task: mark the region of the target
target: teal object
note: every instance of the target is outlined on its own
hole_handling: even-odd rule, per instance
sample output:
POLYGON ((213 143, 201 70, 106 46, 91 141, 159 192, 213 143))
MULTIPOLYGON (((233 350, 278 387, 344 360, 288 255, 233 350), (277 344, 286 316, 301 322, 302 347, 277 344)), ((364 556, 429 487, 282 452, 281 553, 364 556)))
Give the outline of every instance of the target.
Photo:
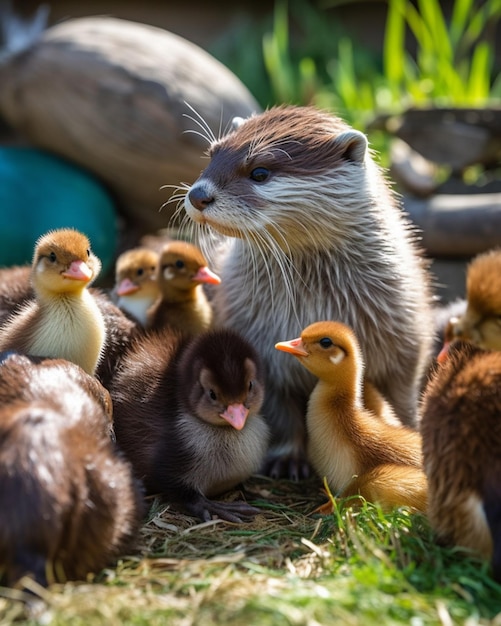
POLYGON ((68 227, 72 227, 86 235, 90 240, 92 249, 102 262, 101 276, 114 264, 118 235, 118 221, 115 206, 111 196, 106 189, 93 175, 74 164, 43 150, 26 147, 0 146, 0 267, 31 263, 36 240, 49 230, 68 227))

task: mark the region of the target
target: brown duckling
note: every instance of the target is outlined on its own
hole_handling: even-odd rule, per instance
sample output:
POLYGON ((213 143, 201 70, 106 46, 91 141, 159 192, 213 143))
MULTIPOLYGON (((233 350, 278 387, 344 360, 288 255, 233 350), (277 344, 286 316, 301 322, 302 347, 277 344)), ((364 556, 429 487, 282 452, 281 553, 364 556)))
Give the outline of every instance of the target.
POLYGON ((64 360, 32 358, 14 353, 1 353, 0 358, 0 524, 0 578, 4 584, 14 585, 25 575, 33 577, 40 585, 71 579, 85 579, 88 573, 97 572, 131 549, 144 511, 143 494, 130 466, 111 440, 111 401, 108 393, 97 380, 72 363, 64 360))
POLYGON ((501 354, 496 351, 485 351, 465 342, 456 342, 451 345, 447 359, 437 366, 424 392, 421 410, 421 424, 424 464, 429 486, 428 517, 441 542, 465 547, 492 561, 493 574, 501 583, 501 354))
POLYGON ((117 259, 115 266, 115 285, 113 291, 113 295, 119 308, 123 310, 141 325, 145 327, 147 323, 147 312, 160 295, 157 277, 157 271, 159 255, 157 251, 144 247, 137 247, 123 252, 117 259))
POLYGON ((466 311, 453 323, 452 332, 454 338, 470 342, 479 347, 490 350, 501 350, 501 249, 494 249, 476 256, 469 264, 467 268, 466 285, 466 298, 467 302, 466 311))
POLYGON ((308 402, 306 422, 308 437, 308 458, 320 477, 326 477, 330 489, 338 496, 360 495, 369 501, 378 502, 386 508, 404 504, 422 512, 426 510, 427 490, 426 478, 422 468, 421 438, 418 432, 409 427, 393 424, 364 407, 362 390, 364 371, 361 350, 354 333, 347 325, 337 322, 325 321, 312 324, 303 330, 300 338, 275 344, 277 349, 293 354, 318 380, 308 402))
POLYGON ((191 338, 167 329, 142 336, 129 351, 111 386, 117 442, 130 460, 138 477, 143 480, 149 494, 159 494, 166 500, 184 508, 191 514, 205 521, 215 515, 228 521, 239 522, 259 511, 242 501, 232 502, 215 501, 211 499, 236 486, 260 468, 268 447, 269 428, 259 412, 263 401, 264 387, 261 366, 254 348, 235 332, 223 329, 207 331, 191 338))
POLYGON ((159 260, 158 284, 160 292, 160 298, 150 311, 149 316, 148 327, 158 329, 167 326, 174 329, 180 330, 188 334, 194 334, 207 330, 211 327, 213 319, 212 307, 204 291, 204 284, 219 284, 221 279, 207 267, 207 261, 198 247, 185 241, 172 241, 164 246, 159 260))
POLYGON ((105 322, 97 305, 87 288, 99 273, 101 265, 99 259, 91 252, 88 237, 71 228, 51 231, 39 238, 35 246, 31 275, 32 286, 35 293, 35 300, 28 303, 14 313, 0 328, 0 351, 13 350, 32 355, 67 359, 79 365, 89 374, 94 374, 105 339, 105 322))

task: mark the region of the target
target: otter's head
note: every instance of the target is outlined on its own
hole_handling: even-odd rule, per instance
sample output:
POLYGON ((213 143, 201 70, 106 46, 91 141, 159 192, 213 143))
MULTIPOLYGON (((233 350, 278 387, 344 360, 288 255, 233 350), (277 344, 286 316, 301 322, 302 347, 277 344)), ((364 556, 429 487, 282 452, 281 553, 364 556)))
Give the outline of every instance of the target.
POLYGON ((328 235, 332 239, 332 232, 326 233, 326 224, 340 231, 348 228, 353 220, 347 217, 355 206, 367 203, 366 164, 370 160, 366 136, 337 118, 312 107, 280 106, 238 122, 229 134, 212 144, 209 153, 210 163, 187 192, 185 199, 185 209, 189 217, 198 224, 205 224, 223 234, 261 243, 270 241, 270 236, 284 251, 305 243, 319 242, 328 235))

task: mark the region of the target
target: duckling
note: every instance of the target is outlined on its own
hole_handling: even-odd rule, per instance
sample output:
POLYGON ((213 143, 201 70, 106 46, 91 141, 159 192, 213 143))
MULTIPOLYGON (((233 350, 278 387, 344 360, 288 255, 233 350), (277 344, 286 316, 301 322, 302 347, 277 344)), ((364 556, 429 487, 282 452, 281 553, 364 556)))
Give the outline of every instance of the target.
POLYGON ((150 311, 148 324, 149 328, 157 329, 167 326, 175 329, 179 329, 188 334, 195 334, 210 328, 213 320, 213 314, 212 307, 204 291, 203 284, 220 284, 220 278, 208 268, 206 260, 199 248, 193 244, 183 241, 172 241, 164 246, 159 259, 158 283, 161 296, 159 300, 150 311))
MULTIPOLYGON (((94 299, 104 319, 106 330, 106 334, 101 356, 96 369, 95 374, 105 387, 109 387, 110 382, 123 357, 126 350, 135 336, 141 331, 140 325, 127 315, 113 303, 107 291, 92 286, 87 289, 94 299)), ((25 304, 34 301, 35 295, 30 281, 31 265, 5 268, 0 270, 0 304, 5 310, 0 311, 0 326, 4 318, 10 317, 25 304)), ((86 350, 86 345, 82 342, 81 349, 86 350)))
MULTIPOLYGON (((113 303, 107 291, 91 286, 88 290, 94 299, 105 321, 106 335, 101 356, 96 369, 95 374, 102 384, 107 388, 127 349, 133 339, 141 330, 140 326, 113 303)), ((24 304, 33 301, 35 297, 30 281, 31 267, 27 266, 0 269, 0 282, 4 288, 0 285, 0 305, 5 305, 6 312, 4 317, 9 317, 24 304)), ((0 315, 0 327, 2 322, 3 311, 0 315)), ((86 348, 85 344, 82 344, 82 349, 86 348)))
POLYGON ((226 502, 212 499, 237 485, 259 469, 266 453, 269 439, 269 428, 260 413, 264 392, 262 369, 255 350, 237 333, 226 329, 212 330, 190 337, 167 328, 149 333, 137 340, 129 351, 111 387, 117 442, 131 462, 138 477, 143 480, 148 494, 159 494, 166 500, 185 509, 191 514, 207 521, 214 515, 231 522, 241 522, 259 511, 242 501, 226 502))
POLYGON ((468 343, 456 342, 451 345, 447 359, 437 367, 424 392, 421 408, 421 429, 423 444, 424 467, 428 478, 429 490, 428 516, 439 540, 444 543, 466 547, 491 560, 494 577, 501 583, 501 352, 485 351, 468 343))
POLYGON ((115 267, 115 285, 113 292, 118 307, 127 313, 143 327, 147 325, 147 311, 158 298, 160 293, 156 275, 159 255, 156 251, 145 247, 137 247, 123 252, 117 259, 115 267))
MULTIPOLYGON (((432 373, 434 366, 434 360, 440 361, 446 357, 447 351, 450 344, 454 339, 455 327, 461 317, 465 313, 467 305, 466 299, 462 298, 458 298, 448 303, 435 305, 434 310, 435 338, 432 359, 430 364, 432 373)), ((428 372, 424 382, 426 384, 430 370, 428 372)))
MULTIPOLYGON (((460 318, 455 316, 451 316, 447 322, 443 330, 442 343, 441 349, 436 355, 436 361, 440 363, 444 362, 448 357, 449 347, 455 342, 459 340, 455 337, 456 331, 456 326, 458 325, 460 318)), ((433 375, 434 370, 433 365, 430 373, 433 375)))
MULTIPOLYGON (((101 357, 96 368, 95 374, 104 386, 108 387, 111 380, 123 357, 125 351, 133 339, 140 331, 138 324, 130 318, 112 302, 107 292, 95 287, 90 287, 89 291, 95 300, 105 321, 106 335, 101 357)), ((25 303, 33 301, 35 297, 30 282, 31 266, 17 268, 6 268, 0 272, 0 282, 5 276, 6 280, 5 287, 13 286, 17 276, 19 281, 15 289, 5 289, 5 302, 8 312, 5 317, 10 316, 25 303)), ((81 349, 86 349, 84 344, 81 349)), ((0 316, 0 326, 2 321, 0 316)))
POLYGON ((421 439, 418 432, 408 426, 392 424, 363 406, 363 384, 364 368, 360 346, 351 328, 339 322, 324 321, 312 324, 304 329, 298 339, 276 343, 276 348, 294 355, 318 380, 308 402, 306 422, 308 437, 308 458, 319 476, 325 476, 331 490, 341 496, 359 495, 369 501, 378 502, 385 508, 406 505, 420 511, 426 511, 427 489, 426 479, 422 467, 421 439))
POLYGON ((466 294, 467 306, 465 311, 453 325, 453 334, 455 338, 470 342, 481 348, 492 350, 501 350, 501 249, 494 249, 476 256, 469 264, 467 268, 466 285, 466 294))
POLYGON ((86 288, 98 275, 101 265, 99 259, 91 252, 88 237, 73 229, 61 229, 48 232, 36 241, 31 273, 32 286, 35 293, 35 300, 26 304, 12 315, 0 328, 0 351, 14 350, 36 356, 63 358, 79 364, 88 374, 93 374, 100 358, 105 338, 105 321, 95 301, 86 288))
POLYGON ((109 394, 96 379, 71 362, 60 359, 31 358, 11 352, 0 355, 0 531, 0 579, 2 584, 17 585, 23 576, 31 576, 41 585, 69 579, 85 579, 88 573, 97 572, 133 548, 144 509, 142 488, 133 475, 130 465, 119 452, 111 439, 111 402, 109 394))

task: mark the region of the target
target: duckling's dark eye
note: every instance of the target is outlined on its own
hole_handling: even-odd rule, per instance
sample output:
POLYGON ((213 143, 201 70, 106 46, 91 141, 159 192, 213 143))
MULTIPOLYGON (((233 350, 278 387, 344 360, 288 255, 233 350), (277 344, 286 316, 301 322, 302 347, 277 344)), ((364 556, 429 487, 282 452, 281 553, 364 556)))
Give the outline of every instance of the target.
POLYGON ((270 172, 267 168, 261 167, 257 167, 251 171, 250 176, 251 179, 257 182, 263 182, 267 180, 270 174, 270 172))
POLYGON ((90 257, 90 249, 87 249, 86 252, 87 252, 87 256, 90 257))
POLYGON ((319 342, 320 346, 324 349, 326 349, 330 348, 333 344, 332 340, 330 338, 326 337, 325 337, 319 340, 319 342))
POLYGON ((210 399, 214 401, 217 400, 217 396, 213 389, 209 389, 209 395, 210 399))
POLYGON ((143 268, 139 268, 136 273, 137 273, 138 277, 139 276, 143 275, 144 271, 144 269, 143 268))
POLYGON ((249 392, 252 391, 254 384, 253 386, 253 382, 252 379, 249 383, 248 390, 249 392))
POLYGON ((51 263, 55 263, 57 261, 57 257, 55 253, 53 252, 51 252, 48 257, 51 263))
POLYGON ((184 267, 185 265, 185 264, 182 260, 178 260, 175 262, 175 266, 180 269, 184 267))

